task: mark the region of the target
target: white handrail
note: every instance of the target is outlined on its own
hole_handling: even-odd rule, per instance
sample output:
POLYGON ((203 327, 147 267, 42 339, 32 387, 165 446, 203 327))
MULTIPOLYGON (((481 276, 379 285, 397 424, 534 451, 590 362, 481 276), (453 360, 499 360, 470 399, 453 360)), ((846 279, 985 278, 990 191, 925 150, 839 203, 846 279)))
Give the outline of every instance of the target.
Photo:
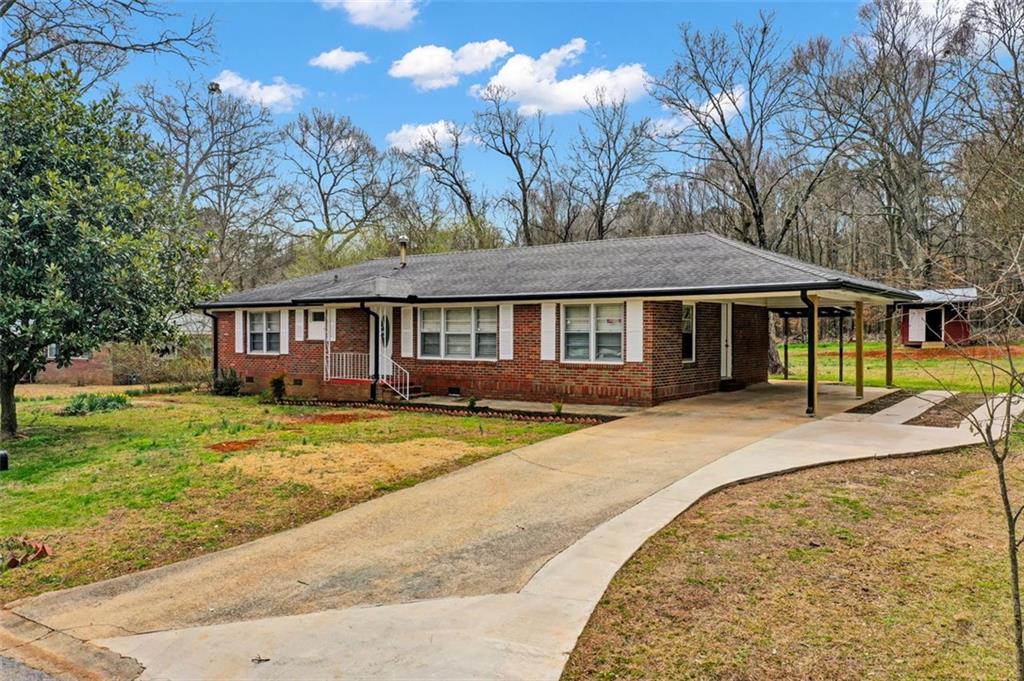
MULTIPOLYGON (((366 353, 350 352, 332 353, 328 349, 325 353, 325 376, 326 380, 335 379, 357 379, 364 380, 373 378, 370 362, 370 355, 366 353)), ((381 357, 381 363, 379 381, 406 400, 410 399, 411 378, 408 371, 390 358, 381 357)))

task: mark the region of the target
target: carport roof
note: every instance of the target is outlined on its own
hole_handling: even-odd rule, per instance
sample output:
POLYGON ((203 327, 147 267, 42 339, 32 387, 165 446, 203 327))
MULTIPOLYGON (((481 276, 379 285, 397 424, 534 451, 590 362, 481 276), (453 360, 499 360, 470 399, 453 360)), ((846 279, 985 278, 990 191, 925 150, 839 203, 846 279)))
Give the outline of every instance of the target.
POLYGON ((760 293, 802 290, 845 290, 897 301, 914 301, 917 296, 884 284, 804 262, 714 234, 702 233, 630 238, 411 256, 404 268, 397 258, 379 259, 228 295, 201 306, 205 308, 223 308, 365 302, 393 302, 416 303, 500 300, 526 300, 645 296, 687 296, 760 293))

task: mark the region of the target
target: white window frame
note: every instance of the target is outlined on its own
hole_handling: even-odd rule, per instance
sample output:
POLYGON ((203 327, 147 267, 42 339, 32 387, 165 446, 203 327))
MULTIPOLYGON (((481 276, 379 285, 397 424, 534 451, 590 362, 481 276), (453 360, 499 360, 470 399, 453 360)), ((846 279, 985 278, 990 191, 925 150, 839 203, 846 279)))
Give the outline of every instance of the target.
POLYGON ((564 303, 559 304, 559 358, 561 363, 570 364, 621 365, 625 363, 626 324, 625 301, 615 300, 600 300, 596 301, 583 301, 564 303), (596 308, 603 305, 618 305, 621 309, 622 328, 620 332, 620 359, 596 359, 596 308), (567 317, 565 307, 590 306, 589 353, 589 360, 566 358, 566 327, 567 317))
MULTIPOLYGON (((692 364, 696 362, 697 340, 697 307, 696 303, 686 302, 682 302, 682 308, 690 307, 692 311, 692 327, 691 331, 692 335, 692 354, 690 358, 684 357, 682 359, 683 364, 692 364)), ((680 331, 682 332, 681 326, 680 331)))
POLYGON ((280 328, 280 323, 281 309, 276 310, 266 310, 250 311, 246 313, 245 328, 245 340, 246 354, 251 355, 257 355, 276 356, 281 355, 281 348, 284 340, 280 337, 288 331, 280 328), (279 331, 278 351, 266 351, 267 320, 272 314, 278 317, 279 331), (264 350, 259 350, 255 351, 251 349, 251 340, 252 332, 251 327, 252 321, 252 315, 264 315, 263 331, 262 332, 264 350))
POLYGON ((436 305, 418 306, 416 318, 417 322, 415 351, 418 359, 438 361, 452 361, 497 362, 500 351, 500 321, 501 315, 500 304, 492 305, 450 305, 444 306, 436 305), (447 352, 447 314, 450 309, 471 309, 470 322, 470 356, 450 356, 447 352), (495 308, 495 357, 483 357, 477 356, 477 311, 483 308, 495 308), (437 310, 441 310, 440 345, 440 355, 422 355, 422 316, 424 310, 437 310))

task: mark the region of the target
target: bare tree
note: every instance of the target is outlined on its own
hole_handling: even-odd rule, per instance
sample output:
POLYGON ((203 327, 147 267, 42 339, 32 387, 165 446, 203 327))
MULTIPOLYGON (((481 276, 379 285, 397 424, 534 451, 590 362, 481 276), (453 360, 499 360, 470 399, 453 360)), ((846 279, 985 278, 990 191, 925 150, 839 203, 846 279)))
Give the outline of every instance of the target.
POLYGON ((667 173, 706 184, 739 209, 739 219, 733 235, 763 248, 777 250, 786 238, 800 207, 821 180, 835 153, 832 149, 817 154, 806 140, 795 139, 786 134, 786 119, 800 110, 799 77, 788 51, 783 48, 771 14, 763 12, 759 22, 751 27, 738 22, 731 36, 717 30, 707 35, 688 26, 682 28, 682 52, 664 76, 652 84, 652 94, 675 115, 660 125, 660 136, 667 150, 682 156, 682 166, 667 173), (771 225, 769 219, 776 206, 784 206, 777 224, 771 225), (728 171, 726 175, 705 172, 715 165, 728 171), (799 175, 802 179, 800 183, 786 182, 799 175))
POLYGON ((284 130, 288 143, 284 152, 295 178, 292 193, 287 203, 287 214, 291 222, 288 232, 295 237, 308 241, 311 268, 320 269, 331 266, 348 245, 371 230, 382 227, 396 186, 405 180, 415 170, 395 153, 379 151, 364 131, 354 125, 349 118, 315 109, 309 114, 302 114, 284 130))
POLYGON ((467 136, 466 127, 447 122, 443 131, 434 130, 410 150, 403 154, 413 164, 428 171, 433 182, 451 194, 457 202, 466 220, 472 224, 486 222, 486 205, 484 200, 472 187, 470 178, 465 168, 463 152, 467 136))
POLYGON ((531 219, 534 223, 531 232, 532 236, 538 243, 567 242, 586 238, 585 228, 586 200, 578 188, 580 184, 578 170, 575 165, 555 167, 549 162, 537 183, 536 189, 531 192, 531 219))
POLYGON ((284 192, 277 178, 277 157, 281 137, 267 109, 237 97, 218 93, 216 88, 185 82, 178 84, 174 94, 160 94, 150 85, 140 88, 138 110, 149 122, 157 139, 179 171, 179 200, 195 205, 202 220, 202 227, 213 236, 208 265, 208 274, 212 282, 246 288, 279 278, 288 255, 280 227, 284 192))
POLYGON ((551 132, 547 129, 542 112, 528 118, 513 108, 509 92, 502 87, 490 86, 479 95, 484 104, 483 108, 475 113, 472 129, 483 146, 507 158, 513 167, 516 191, 501 199, 516 217, 517 238, 526 245, 532 245, 534 241, 531 229, 530 194, 543 170, 551 150, 551 132))
POLYGON ((617 218, 616 208, 621 197, 630 193, 643 184, 653 164, 654 145, 650 135, 650 120, 645 118, 631 123, 625 98, 611 100, 602 88, 587 100, 586 115, 589 127, 580 126, 577 139, 572 148, 572 162, 575 168, 574 184, 587 199, 592 216, 593 236, 600 240, 606 238, 617 218))
POLYGON ((151 0, 0 0, 0 21, 5 38, 0 41, 0 65, 27 65, 51 68, 63 61, 76 70, 85 87, 108 77, 123 67, 131 56, 137 54, 170 54, 181 58, 190 64, 214 47, 212 18, 193 18, 187 28, 180 33, 165 27, 149 35, 141 36, 138 24, 167 25, 179 16, 151 0))

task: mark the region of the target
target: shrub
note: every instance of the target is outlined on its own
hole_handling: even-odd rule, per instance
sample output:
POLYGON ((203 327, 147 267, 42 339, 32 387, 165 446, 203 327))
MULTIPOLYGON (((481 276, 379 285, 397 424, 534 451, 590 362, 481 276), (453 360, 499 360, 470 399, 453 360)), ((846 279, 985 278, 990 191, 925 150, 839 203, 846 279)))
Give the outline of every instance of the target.
POLYGON ((553 413, 556 415, 561 415, 563 410, 564 405, 561 401, 556 401, 552 403, 553 413))
POLYGON ((270 383, 270 387, 274 401, 278 401, 284 399, 286 392, 286 385, 285 376, 282 374, 271 378, 270 383))
POLYGON ((59 413, 63 415, 82 415, 87 413, 119 410, 131 406, 128 396, 124 394, 115 394, 103 395, 92 393, 81 393, 72 397, 59 413))
POLYGON ((478 401, 478 398, 474 396, 467 397, 467 402, 469 410, 474 411, 476 410, 476 406, 478 401))
POLYGON ((212 392, 216 395, 223 396, 238 396, 241 390, 242 384, 242 380, 235 369, 231 368, 226 372, 222 370, 218 372, 218 374, 214 381, 212 392))

